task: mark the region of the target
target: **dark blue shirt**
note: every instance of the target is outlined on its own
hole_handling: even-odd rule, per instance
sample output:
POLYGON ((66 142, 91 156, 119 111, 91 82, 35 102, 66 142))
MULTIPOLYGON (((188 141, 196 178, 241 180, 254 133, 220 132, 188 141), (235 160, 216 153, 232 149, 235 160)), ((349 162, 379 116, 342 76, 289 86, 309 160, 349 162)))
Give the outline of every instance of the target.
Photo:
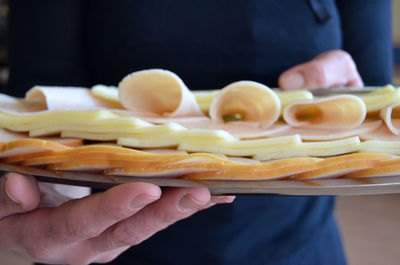
MULTIPOLYGON (((11 1, 10 22, 10 81, 6 93, 20 95, 35 84, 90 86, 99 83, 116 85, 123 76, 133 71, 151 68, 164 68, 177 73, 191 89, 216 89, 242 79, 258 81, 272 87, 276 86, 279 74, 290 67, 309 60, 322 52, 334 49, 346 49, 354 57, 362 77, 367 85, 382 85, 391 82, 390 1, 362 0, 287 0, 283 1, 263 0, 138 0, 132 1, 76 0, 11 1)), ((132 248, 116 260, 114 264, 231 264, 290 264, 345 264, 341 243, 333 216, 334 197, 270 196, 239 196, 232 205, 219 205, 190 217, 158 233, 141 244, 132 248)))

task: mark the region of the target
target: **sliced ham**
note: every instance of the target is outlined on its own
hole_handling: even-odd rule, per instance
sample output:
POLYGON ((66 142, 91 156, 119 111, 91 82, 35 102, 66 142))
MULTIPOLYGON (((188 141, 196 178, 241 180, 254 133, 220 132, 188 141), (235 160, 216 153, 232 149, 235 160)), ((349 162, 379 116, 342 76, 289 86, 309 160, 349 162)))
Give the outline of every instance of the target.
POLYGON ((351 129, 360 126, 366 116, 366 108, 364 103, 359 97, 351 95, 340 95, 336 96, 332 96, 323 98, 317 98, 310 100, 302 100, 294 102, 285 108, 283 115, 284 120, 290 125, 294 127, 321 128, 351 129))
POLYGON ((44 111, 47 109, 45 104, 42 103, 44 102, 26 102, 25 100, 9 96, 4 94, 0 94, 0 110, 7 112, 14 113, 22 113, 33 112, 44 111))
POLYGON ((121 103, 126 109, 141 113, 145 116, 147 115, 168 118, 179 117, 204 116, 198 105, 195 98, 188 89, 181 79, 175 74, 167 70, 155 69, 149 69, 132 73, 125 77, 119 84, 119 98, 121 103))
POLYGON ((399 135, 400 133, 400 102, 396 102, 380 110, 380 117, 382 118, 386 125, 389 130, 395 135, 399 135))
POLYGON ((288 135, 299 134, 303 140, 314 141, 321 141, 334 140, 341 139, 353 136, 364 135, 370 133, 378 128, 382 125, 382 121, 378 120, 376 121, 366 121, 359 126, 355 128, 351 129, 345 129, 327 128, 323 129, 317 128, 299 127, 291 128, 287 130, 277 133, 283 135, 288 135))
POLYGON ((279 118, 280 114, 281 105, 278 97, 271 89, 264 85, 253 81, 240 81, 231 84, 222 89, 220 93, 216 97, 211 104, 209 114, 213 122, 222 124, 226 121, 226 117, 240 115, 241 121, 235 122, 244 125, 254 125, 262 127, 267 127, 273 124, 279 118))
POLYGON ((360 139, 367 140, 373 140, 392 141, 400 141, 400 135, 396 135, 391 132, 388 128, 386 124, 382 123, 378 128, 372 131, 361 133, 359 134, 360 139))
POLYGON ((111 101, 103 100, 92 95, 89 89, 85 88, 77 87, 61 87, 39 86, 35 86, 26 93, 25 100, 27 102, 38 102, 44 104, 48 110, 79 110, 102 109, 116 109, 120 108, 120 105, 111 101))

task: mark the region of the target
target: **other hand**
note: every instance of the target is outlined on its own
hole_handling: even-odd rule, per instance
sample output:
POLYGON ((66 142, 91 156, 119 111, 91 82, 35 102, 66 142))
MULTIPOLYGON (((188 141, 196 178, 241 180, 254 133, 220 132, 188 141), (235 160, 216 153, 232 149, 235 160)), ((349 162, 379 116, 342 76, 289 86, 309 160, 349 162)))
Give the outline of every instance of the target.
POLYGON ((293 67, 281 74, 278 81, 280 88, 284 90, 309 89, 327 88, 344 86, 359 87, 363 87, 363 82, 358 72, 355 64, 351 56, 347 52, 340 50, 333 50, 321 54, 310 61, 293 67))

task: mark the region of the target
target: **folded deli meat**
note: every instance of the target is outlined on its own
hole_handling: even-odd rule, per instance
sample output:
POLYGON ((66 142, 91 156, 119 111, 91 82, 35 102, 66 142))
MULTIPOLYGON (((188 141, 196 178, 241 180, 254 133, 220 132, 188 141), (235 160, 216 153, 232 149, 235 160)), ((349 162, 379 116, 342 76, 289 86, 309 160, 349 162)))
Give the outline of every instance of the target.
POLYGON ((400 90, 390 85, 365 93, 332 94, 331 96, 315 97, 309 90, 281 91, 253 81, 240 81, 229 84, 219 90, 191 91, 177 75, 167 70, 151 69, 132 73, 124 78, 117 87, 98 85, 91 88, 35 86, 27 92, 25 98, 16 98, 0 93, 0 162, 56 170, 94 172, 109 175, 198 179, 227 179, 242 180, 291 179, 300 180, 318 178, 389 176, 400 173, 400 90))

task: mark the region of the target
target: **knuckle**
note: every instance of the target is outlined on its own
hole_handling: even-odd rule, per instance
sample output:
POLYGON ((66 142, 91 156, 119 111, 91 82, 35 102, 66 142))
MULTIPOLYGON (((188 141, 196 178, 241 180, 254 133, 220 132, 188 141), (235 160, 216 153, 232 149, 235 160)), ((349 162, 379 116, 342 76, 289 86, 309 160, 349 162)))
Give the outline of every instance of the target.
POLYGON ((112 232, 112 241, 107 244, 109 244, 109 248, 113 248, 125 246, 131 246, 140 244, 144 239, 141 233, 142 232, 134 231, 136 230, 132 230, 127 226, 117 226, 112 232))
POLYGON ((126 207, 123 206, 118 204, 119 205, 113 205, 113 206, 102 204, 100 204, 100 214, 106 216, 106 218, 114 221, 118 221, 126 218, 129 214, 127 211, 126 207))
POLYGON ((312 61, 309 66, 310 67, 310 71, 312 74, 313 81, 319 85, 325 85, 327 82, 327 74, 325 70, 325 66, 323 62, 319 61, 315 60, 317 61, 312 61))
POLYGON ((49 261, 53 255, 52 253, 53 251, 49 248, 48 248, 41 244, 32 244, 26 248, 26 250, 29 256, 35 260, 45 262, 45 261, 49 261))
POLYGON ((65 234, 61 232, 60 228, 51 223, 49 223, 47 229, 47 237, 50 241, 51 242, 62 242, 66 241, 65 234))
POLYGON ((98 235, 98 233, 96 229, 89 225, 83 220, 80 220, 76 222, 67 222, 66 225, 66 233, 78 238, 90 238, 94 237, 98 235))
POLYGON ((180 219, 179 217, 180 215, 168 212, 166 213, 162 213, 157 215, 158 221, 161 225, 165 224, 166 225, 173 223, 179 220, 180 219))
POLYGON ((64 225, 64 234, 60 232, 59 239, 63 240, 71 238, 73 241, 77 238, 89 238, 97 236, 99 233, 97 230, 95 225, 90 225, 86 219, 81 217, 82 216, 76 216, 73 211, 70 211, 66 217, 66 219, 64 225))

